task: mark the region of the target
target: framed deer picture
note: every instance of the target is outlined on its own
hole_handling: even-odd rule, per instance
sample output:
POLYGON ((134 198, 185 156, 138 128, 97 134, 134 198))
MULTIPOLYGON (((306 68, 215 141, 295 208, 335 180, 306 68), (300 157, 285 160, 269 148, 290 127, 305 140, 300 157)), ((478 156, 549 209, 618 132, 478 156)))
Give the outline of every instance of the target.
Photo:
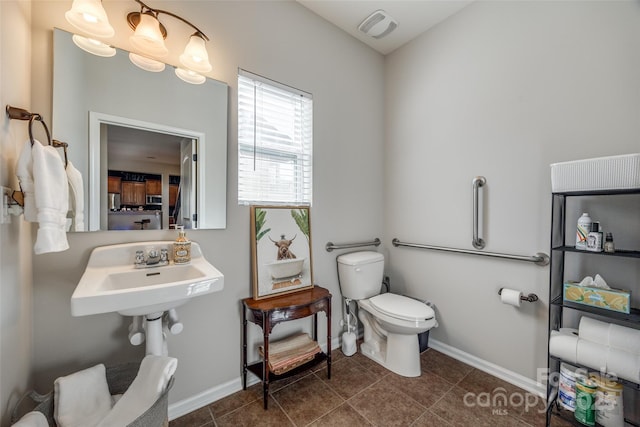
POLYGON ((310 214, 308 207, 294 206, 251 206, 251 246, 252 268, 252 286, 254 299, 262 299, 313 287, 310 214))

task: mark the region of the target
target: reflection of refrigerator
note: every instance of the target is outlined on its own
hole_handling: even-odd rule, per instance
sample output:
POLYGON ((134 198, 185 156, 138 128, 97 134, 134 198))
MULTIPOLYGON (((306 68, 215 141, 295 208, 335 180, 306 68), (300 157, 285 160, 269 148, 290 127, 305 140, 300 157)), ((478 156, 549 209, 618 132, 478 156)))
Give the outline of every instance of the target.
POLYGON ((109 210, 112 211, 119 211, 121 207, 120 194, 118 193, 108 193, 109 205, 109 210))

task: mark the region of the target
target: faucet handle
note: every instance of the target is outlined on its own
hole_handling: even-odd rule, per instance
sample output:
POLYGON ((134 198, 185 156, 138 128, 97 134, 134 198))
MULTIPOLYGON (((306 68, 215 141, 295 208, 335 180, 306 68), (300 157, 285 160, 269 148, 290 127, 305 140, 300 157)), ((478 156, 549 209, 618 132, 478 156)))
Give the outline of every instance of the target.
POLYGON ((141 250, 137 250, 135 254, 135 264, 144 264, 144 252, 141 250))

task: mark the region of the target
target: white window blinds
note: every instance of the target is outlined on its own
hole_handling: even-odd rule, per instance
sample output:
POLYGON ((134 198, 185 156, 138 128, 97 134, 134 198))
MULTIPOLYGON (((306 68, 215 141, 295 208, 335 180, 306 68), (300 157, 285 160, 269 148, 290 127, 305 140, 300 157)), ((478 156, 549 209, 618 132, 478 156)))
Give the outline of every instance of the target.
POLYGON ((313 102, 310 94, 295 89, 239 69, 238 78, 238 196, 239 204, 261 203, 311 205, 312 197, 312 145, 313 137, 312 106, 313 102))

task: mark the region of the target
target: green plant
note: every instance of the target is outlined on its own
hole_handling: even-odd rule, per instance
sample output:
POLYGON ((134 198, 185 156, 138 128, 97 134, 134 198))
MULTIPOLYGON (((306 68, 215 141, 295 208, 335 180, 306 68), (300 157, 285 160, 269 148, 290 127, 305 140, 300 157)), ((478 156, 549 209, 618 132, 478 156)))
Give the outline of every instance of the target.
POLYGON ((310 224, 309 217, 307 209, 291 209, 291 215, 301 231, 306 237, 309 242, 310 236, 310 224))
POLYGON ((269 228, 261 231, 261 230, 265 223, 266 214, 267 212, 260 208, 255 208, 255 225, 256 241, 258 241, 266 234, 272 230, 269 228))

